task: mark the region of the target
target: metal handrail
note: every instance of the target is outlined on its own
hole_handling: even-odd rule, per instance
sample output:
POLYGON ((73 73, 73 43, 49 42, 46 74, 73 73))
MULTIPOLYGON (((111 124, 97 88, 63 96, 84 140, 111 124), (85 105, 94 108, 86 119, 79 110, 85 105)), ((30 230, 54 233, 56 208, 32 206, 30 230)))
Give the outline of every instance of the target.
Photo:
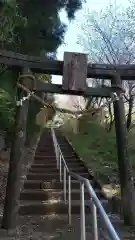
POLYGON ((93 230, 94 240, 98 240, 98 232, 97 213, 97 209, 102 218, 110 236, 112 240, 120 240, 120 239, 115 230, 103 207, 94 190, 89 180, 81 176, 70 171, 67 165, 56 137, 54 129, 51 129, 54 146, 56 155, 57 167, 59 169, 60 173, 60 182, 64 181, 63 182, 64 187, 64 200, 66 204, 67 202, 67 198, 66 194, 67 190, 67 175, 68 177, 68 212, 69 224, 71 224, 71 177, 72 177, 80 182, 81 202, 81 218, 80 216, 81 224, 81 240, 86 240, 86 236, 85 217, 85 208, 84 189, 84 185, 88 191, 90 198, 89 202, 92 207, 93 223, 93 230), (64 167, 63 172, 64 170, 64 176, 62 181, 62 162, 64 167))

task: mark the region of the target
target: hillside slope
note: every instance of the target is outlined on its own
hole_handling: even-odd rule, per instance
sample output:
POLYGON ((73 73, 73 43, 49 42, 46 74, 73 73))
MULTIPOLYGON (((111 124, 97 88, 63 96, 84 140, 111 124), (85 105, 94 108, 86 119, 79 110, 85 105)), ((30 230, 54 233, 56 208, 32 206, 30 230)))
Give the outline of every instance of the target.
MULTIPOLYGON (((114 129, 109 133, 99 124, 95 121, 90 121, 86 123, 85 122, 85 126, 81 132, 77 134, 66 133, 68 138, 71 142, 76 151, 83 159, 87 164, 89 168, 92 172, 103 184, 107 184, 112 183, 116 184, 119 182, 118 179, 118 174, 117 155, 116 142, 115 133, 114 129)), ((131 157, 134 169, 135 169, 135 148, 134 144, 135 140, 135 132, 132 130, 129 134, 129 145, 130 157, 131 157)))

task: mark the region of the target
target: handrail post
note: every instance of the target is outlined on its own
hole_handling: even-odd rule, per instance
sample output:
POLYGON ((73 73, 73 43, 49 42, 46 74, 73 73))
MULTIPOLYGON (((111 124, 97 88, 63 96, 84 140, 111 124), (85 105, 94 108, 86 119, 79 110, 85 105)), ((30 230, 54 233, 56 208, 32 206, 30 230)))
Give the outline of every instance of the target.
POLYGON ((92 211, 93 223, 93 230, 94 240, 98 240, 98 232, 97 217, 97 209, 95 205, 92 200, 91 198, 92 211))
POLYGON ((56 155, 57 165, 57 169, 59 169, 59 151, 57 141, 56 144, 56 155))
POLYGON ((55 151, 57 166, 57 170, 59 167, 59 162, 58 164, 59 159, 59 155, 58 150, 59 152, 57 141, 54 130, 51 128, 52 135, 53 141, 55 151))
POLYGON ((60 151, 58 143, 57 142, 58 155, 58 168, 59 170, 60 162, 60 151))
POLYGON ((84 183, 80 183, 81 189, 80 188, 81 192, 81 197, 80 195, 81 201, 81 240, 86 240, 86 235, 85 220, 85 206, 84 191, 84 183))
POLYGON ((66 204, 66 169, 64 165, 64 201, 66 204))
POLYGON ((71 225, 71 177, 69 173, 68 178, 68 215, 69 225, 71 225))
POLYGON ((60 155, 59 164, 60 176, 60 182, 62 182, 62 167, 61 154, 60 155))

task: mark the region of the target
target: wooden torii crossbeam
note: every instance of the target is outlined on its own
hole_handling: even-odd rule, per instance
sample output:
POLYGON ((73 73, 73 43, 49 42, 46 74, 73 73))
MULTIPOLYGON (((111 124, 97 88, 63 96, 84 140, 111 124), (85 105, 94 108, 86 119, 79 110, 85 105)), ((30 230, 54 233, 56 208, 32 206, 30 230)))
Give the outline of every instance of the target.
MULTIPOLYGON (((27 67, 31 69, 31 71, 38 73, 43 73, 55 75, 63 75, 63 66, 64 62, 62 61, 46 59, 46 58, 37 57, 24 55, 18 53, 14 53, 14 52, 0 50, 0 63, 3 64, 7 65, 9 68, 17 70, 21 70, 22 68, 27 67)), ((114 74, 118 73, 120 76, 122 80, 134 80, 135 78, 135 64, 130 65, 128 64, 117 65, 111 64, 88 64, 87 69, 87 77, 90 78, 111 79, 113 78, 114 74)))
MULTIPOLYGON (((65 87, 67 83, 65 75, 66 71, 63 69, 66 69, 65 65, 63 61, 45 59, 37 57, 24 55, 8 51, 4 51, 0 50, 0 64, 5 65, 10 69, 20 71, 24 68, 28 68, 34 73, 41 73, 57 75, 64 75, 63 81, 63 85, 47 83, 39 84, 34 90, 41 92, 61 94, 76 95, 88 97, 90 96, 97 97, 106 97, 110 98, 112 92, 116 91, 116 87, 112 85, 112 88, 106 86, 102 87, 84 87, 80 88, 76 87, 76 88, 65 87)), ((121 79, 134 80, 135 72, 135 65, 120 65, 100 64, 90 64, 86 65, 86 60, 85 65, 87 68, 87 73, 84 69, 84 77, 92 78, 111 79, 113 82, 113 77, 117 72, 121 79)), ((67 55, 71 55, 74 53, 66 53, 64 60, 67 59, 67 55)), ((82 63, 83 69, 85 68, 82 63)), ((82 54, 76 54, 77 56, 82 54)), ((80 68, 80 74, 82 69, 80 68)), ((83 86, 85 84, 83 80, 83 86)))

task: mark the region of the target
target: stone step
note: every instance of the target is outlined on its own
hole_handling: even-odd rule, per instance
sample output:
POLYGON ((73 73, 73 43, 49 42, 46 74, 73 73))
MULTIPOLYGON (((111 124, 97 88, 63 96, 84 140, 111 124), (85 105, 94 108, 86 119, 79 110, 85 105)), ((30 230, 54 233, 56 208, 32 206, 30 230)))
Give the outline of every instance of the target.
POLYGON ((56 163, 56 159, 42 158, 37 158, 39 159, 35 159, 33 163, 34 164, 54 164, 56 167, 57 161, 56 163))
MULTIPOLYGON (((49 162, 45 163, 41 163, 35 162, 30 166, 33 168, 42 168, 53 169, 57 169, 57 164, 55 160, 55 163, 47 163, 49 162)), ((50 171, 50 170, 49 169, 49 171, 50 171)))
MULTIPOLYGON (((63 183, 61 183, 58 181, 51 182, 53 181, 44 182, 41 180, 25 180, 24 185, 24 189, 41 189, 41 185, 43 185, 44 188, 49 189, 63 189, 63 183)), ((77 181, 71 181, 71 184, 72 188, 80 188, 80 183, 77 181)), ((68 183, 67 181, 67 185, 68 187, 68 183)))
MULTIPOLYGON (((51 200, 53 201, 46 201, 42 202, 38 201, 20 201, 20 205, 19 214, 22 215, 39 215, 44 216, 42 215, 59 214, 68 214, 68 204, 64 204, 66 203, 63 201, 51 200)), ((71 209, 72 215, 79 214, 80 214, 80 201, 73 200, 72 202, 71 209)), ((87 214, 91 214, 91 207, 90 202, 91 201, 87 200, 85 202, 85 213, 87 214)), ((101 200, 101 204, 104 206, 105 210, 109 212, 110 210, 108 207, 108 201, 106 200, 101 200)))
MULTIPOLYGON (((49 172, 55 174, 59 174, 59 170, 55 167, 56 168, 52 168, 48 169, 47 167, 35 167, 31 166, 31 169, 30 167, 29 172, 34 173, 45 173, 45 174, 49 172)), ((85 171, 84 167, 79 167, 81 168, 70 168, 70 171, 77 173, 85 173, 85 171)), ((62 170, 63 172, 63 167, 62 170)))
MULTIPOLYGON (((59 180, 60 179, 60 175, 59 174, 55 174, 55 176, 52 172, 52 174, 50 173, 45 174, 41 173, 36 174, 38 173, 28 173, 27 176, 27 180, 45 180, 43 181, 51 180, 56 179, 54 180, 59 180)), ((81 173, 80 175, 85 178, 89 178, 89 174, 87 173, 81 173)), ((62 177, 63 179, 63 176, 62 177)))
MULTIPOLYGON (((51 169, 58 167, 56 166, 57 164, 55 160, 55 163, 50 163, 52 162, 48 163, 50 162, 39 163, 38 161, 33 161, 35 162, 31 165, 33 169, 34 168, 53 168, 51 169)), ((80 162, 79 164, 75 162, 69 162, 71 163, 67 163, 67 165, 70 169, 79 168, 85 168, 83 164, 83 163, 80 162)))
MULTIPOLYGON (((48 159, 48 161, 51 160, 56 160, 56 156, 55 155, 47 154, 35 154, 34 159, 35 160, 44 159, 48 159)), ((82 161, 75 156, 67 155, 63 157, 68 161, 72 161, 73 160, 77 162, 81 162, 82 161)))
POLYGON ((53 143, 54 142, 50 142, 50 145, 47 145, 49 144, 42 146, 44 147, 39 146, 38 145, 37 150, 42 151, 43 150, 44 151, 46 149, 50 149, 52 146, 53 151, 55 149, 53 143))
MULTIPOLYGON (((28 190, 24 190, 20 195, 20 200, 24 200, 45 201, 53 199, 58 200, 64 200, 64 194, 63 190, 56 190, 48 189, 34 190, 26 189, 28 190)), ((71 199, 74 200, 80 200, 80 190, 78 189, 79 190, 72 189, 71 194, 71 199)), ((96 190, 96 193, 99 198, 104 198, 104 196, 102 192, 98 190, 96 190)), ((90 196, 87 190, 85 190, 85 200, 89 200, 90 198, 90 196)), ((67 199, 68 197, 68 190, 67 192, 67 199)))
MULTIPOLYGON (((41 180, 25 180, 24 183, 24 189, 42 189, 40 188, 49 189, 55 190, 57 189, 62 190, 63 188, 63 183, 62 183, 58 181, 47 181, 45 182, 41 180)), ((73 181, 72 179, 71 184, 72 189, 80 189, 80 182, 78 181, 73 181)), ((93 188, 101 190, 99 188, 99 186, 97 186, 96 182, 91 180, 90 182, 93 188)), ((67 183, 67 188, 68 186, 68 181, 67 183)))
POLYGON ((46 142, 46 144, 43 145, 39 144, 37 148, 38 150, 48 149, 51 146, 54 148, 53 141, 49 141, 48 143, 46 142), (48 143, 50 143, 48 144, 48 143))
POLYGON ((35 153, 34 159, 39 159, 39 158, 52 160, 56 160, 56 156, 51 154, 39 154, 35 153))
MULTIPOLYGON (((68 212, 68 204, 65 204, 64 201, 59 201, 53 200, 55 201, 47 201, 43 202, 35 201, 20 201, 20 205, 19 214, 22 215, 41 215, 58 214, 67 214, 68 212)), ((75 201, 75 203, 74 204, 72 200, 72 204, 71 211, 72 209, 72 214, 80 214, 80 201, 75 201)), ((85 209, 86 213, 90 213, 90 206, 87 204, 85 207, 85 209)))
MULTIPOLYGON (((55 164, 56 162, 56 158, 42 157, 37 157, 39 158, 35 157, 34 162, 34 164, 40 163, 41 164, 48 164, 52 163, 55 164)), ((84 164, 79 160, 74 158, 70 158, 66 160, 67 165, 70 164, 80 164, 84 166, 84 164)))
MULTIPOLYGON (((50 159, 53 158, 51 159, 56 159, 56 155, 55 154, 51 154, 47 157, 50 159)), ((34 159, 35 158, 39 158, 40 157, 44 158, 43 154, 41 157, 40 154, 35 153, 34 159)), ((45 157, 46 157, 46 156, 45 155, 45 157)))
POLYGON ((38 150, 37 149, 35 154, 40 155, 44 155, 42 154, 49 155, 54 155, 55 157, 55 153, 54 148, 53 150, 51 146, 50 149, 45 149, 41 151, 38 150))
POLYGON ((41 149, 48 148, 51 146, 53 146, 54 147, 52 139, 48 139, 44 142, 40 141, 37 147, 37 149, 41 149))
POLYGON ((55 157, 54 159, 48 158, 39 158, 41 157, 37 158, 34 160, 33 164, 55 164, 56 166, 57 163, 55 157))
POLYGON ((50 154, 51 152, 51 155, 56 155, 55 152, 54 148, 53 147, 53 146, 48 147, 50 148, 45 148, 41 150, 37 149, 36 150, 35 154, 36 154, 40 153, 38 154, 43 153, 49 153, 50 154))
POLYGON ((48 148, 51 146, 53 146, 53 145, 52 141, 48 140, 48 143, 46 140, 46 144, 44 141, 44 143, 40 142, 39 143, 37 147, 37 149, 41 149, 48 148))
POLYGON ((49 145, 47 142, 47 145, 42 146, 38 146, 36 150, 36 151, 39 150, 40 151, 41 149, 41 151, 45 149, 49 149, 51 146, 53 150, 54 148, 53 143, 51 141, 49 145))
POLYGON ((45 173, 59 174, 59 170, 55 167, 56 168, 52 167, 54 168, 49 168, 49 169, 46 167, 41 168, 40 166, 40 168, 34 167, 33 169, 32 165, 30 169, 29 168, 29 173, 38 173, 36 174, 41 173, 47 174, 45 173))
MULTIPOLYGON (((53 168, 57 168, 57 163, 55 159, 55 161, 41 160, 37 160, 35 161, 34 161, 32 165, 36 165, 39 166, 37 165, 42 165, 43 166, 44 164, 44 167, 48 167, 51 168, 49 167, 53 168)), ((67 165, 69 168, 70 169, 71 168, 84 167, 85 171, 86 170, 88 169, 80 162, 73 161, 67 162, 66 160, 67 165)), ((36 168, 36 166, 34 167, 36 168)))

